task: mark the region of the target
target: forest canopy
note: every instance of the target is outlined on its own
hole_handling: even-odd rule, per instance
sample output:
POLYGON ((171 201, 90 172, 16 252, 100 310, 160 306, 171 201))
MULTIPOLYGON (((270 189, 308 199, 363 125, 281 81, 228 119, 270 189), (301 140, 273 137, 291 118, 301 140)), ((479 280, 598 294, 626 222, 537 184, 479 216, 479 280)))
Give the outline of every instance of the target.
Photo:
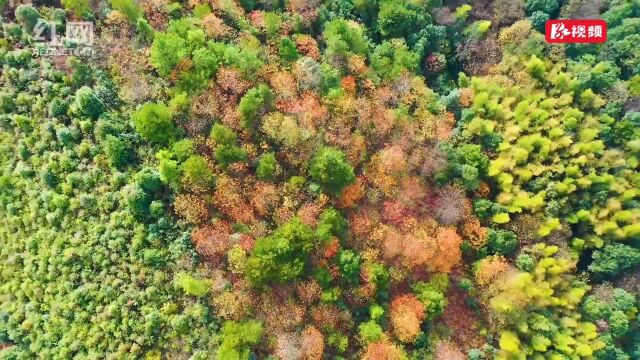
POLYGON ((640 50, 640 2, 633 0, 466 0, 189 0, 62 0, 21 4, 0 0, 0 318, 0 360, 45 359, 391 360, 640 359, 640 50), (544 38, 546 20, 600 18, 608 22, 607 41, 602 44, 548 44, 544 38), (93 25, 93 42, 86 53, 68 30, 77 21, 93 25), (44 51, 54 43, 68 51, 53 55, 44 51))

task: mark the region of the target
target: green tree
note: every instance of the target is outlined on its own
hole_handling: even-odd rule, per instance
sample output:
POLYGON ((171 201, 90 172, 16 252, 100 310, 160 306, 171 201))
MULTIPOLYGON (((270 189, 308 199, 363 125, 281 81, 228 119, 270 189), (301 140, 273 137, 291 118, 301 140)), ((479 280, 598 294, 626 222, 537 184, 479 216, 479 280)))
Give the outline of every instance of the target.
POLYGON ((382 327, 377 323, 373 320, 369 320, 369 321, 361 323, 358 327, 359 337, 363 344, 368 344, 372 342, 376 342, 382 338, 384 333, 382 327))
POLYGON ((252 252, 246 263, 245 274, 254 285, 260 286, 272 283, 284 283, 297 279, 303 274, 307 260, 307 256, 314 247, 315 239, 314 232, 297 218, 293 219, 277 228, 270 236, 257 240, 252 252))
POLYGON ((204 192, 210 189, 215 183, 215 178, 208 166, 206 161, 202 156, 196 155, 191 155, 181 166, 181 183, 184 187, 193 191, 204 192))
POLYGON ((517 239, 516 234, 510 231, 506 230, 499 230, 489 229, 487 235, 487 245, 490 253, 493 254, 508 255, 516 249, 517 243, 517 239))
POLYGON ((247 157, 246 152, 241 148, 236 145, 237 135, 229 128, 221 124, 216 123, 212 128, 211 133, 211 137, 215 144, 214 152, 214 156, 216 160, 221 166, 223 169, 227 169, 233 163, 246 161, 247 157))
POLYGON ((419 60, 418 55, 409 50, 404 41, 397 39, 393 39, 390 41, 386 41, 376 47, 370 57, 371 66, 377 76, 384 80, 393 81, 406 73, 413 74, 418 67, 419 60))
POLYGON ((540 11, 549 15, 550 17, 555 18, 560 8, 560 2, 557 0, 525 0, 525 9, 527 14, 530 15, 537 11, 540 11))
POLYGON ((472 190, 476 189, 479 186, 480 182, 486 175, 489 164, 489 159, 483 152, 481 147, 476 144, 464 144, 455 148, 448 148, 451 172, 453 176, 461 178, 463 183, 467 189, 472 190))
POLYGON ((359 255, 355 251, 351 250, 342 250, 338 255, 337 263, 343 278, 347 283, 352 284, 357 284, 359 281, 361 265, 361 260, 359 255))
POLYGON ((283 37, 280 42, 278 48, 280 58, 288 62, 296 61, 300 57, 296 47, 295 43, 291 39, 287 37, 283 37))
POLYGON ((640 265, 640 250, 624 244, 607 244, 601 249, 595 250, 592 256, 593 260, 589 266, 589 270, 598 277, 613 277, 630 268, 640 265))
POLYGON ((71 110, 76 114, 82 116, 87 116, 93 119, 97 119, 100 115, 105 110, 105 106, 102 100, 97 97, 93 90, 88 87, 84 86, 77 90, 75 95, 75 99, 71 106, 71 110))
POLYGON ((216 359, 233 360, 250 360, 251 346, 258 344, 262 335, 262 324, 257 321, 250 320, 242 322, 229 321, 225 322, 221 330, 220 336, 220 345, 218 349, 216 359))
POLYGON ((346 186, 355 182, 355 177, 352 166, 348 162, 345 155, 340 150, 333 148, 325 147, 318 152, 311 162, 309 172, 314 182, 318 183, 325 191, 338 196, 346 186))
POLYGON ((411 35, 418 32, 430 23, 429 16, 424 10, 414 5, 407 1, 383 1, 378 14, 377 24, 379 33, 386 39, 395 38, 407 38, 411 35))
POLYGON ((257 87, 250 89, 242 98, 238 106, 238 112, 242 126, 246 128, 253 128, 258 123, 260 116, 267 112, 271 109, 273 100, 273 94, 267 85, 262 84, 257 87))
POLYGON ((65 10, 72 11, 78 16, 82 16, 86 13, 88 13, 91 11, 90 0, 60 0, 65 10))
POLYGON ((256 175, 259 180, 268 181, 274 180, 276 176, 280 169, 280 167, 275 156, 275 153, 271 152, 262 155, 259 157, 258 162, 256 169, 256 175))
POLYGON ((112 167, 120 169, 126 165, 132 163, 135 158, 135 151, 130 141, 131 140, 121 138, 110 134, 108 134, 103 142, 104 147, 104 151, 108 158, 112 167))
POLYGON ((161 76, 168 76, 178 63, 181 60, 187 56, 187 50, 185 40, 175 33, 168 32, 166 33, 156 33, 151 48, 151 52, 150 59, 151 63, 158 71, 161 76))
POLYGON ((130 23, 134 23, 142 16, 142 11, 138 5, 132 0, 110 0, 112 7, 122 13, 126 16, 130 23))
POLYGON ((136 130, 145 140, 162 145, 165 145, 177 137, 177 130, 172 120, 172 114, 169 108, 162 104, 148 102, 143 105, 130 116, 136 130))
POLYGON ((195 296, 199 297, 203 296, 208 293, 209 289, 207 284, 203 281, 195 278, 188 274, 182 273, 177 276, 176 280, 179 285, 185 293, 195 296))
POLYGON ((323 36, 327 44, 326 55, 330 57, 330 58, 337 55, 341 56, 345 56, 353 54, 360 55, 366 55, 370 47, 370 43, 362 28, 356 25, 348 23, 345 19, 336 19, 326 24, 323 32, 323 36))
POLYGON ((21 24, 24 29, 28 34, 32 34, 35 26, 41 17, 40 13, 33 7, 29 5, 18 5, 15 10, 15 17, 17 21, 21 24))

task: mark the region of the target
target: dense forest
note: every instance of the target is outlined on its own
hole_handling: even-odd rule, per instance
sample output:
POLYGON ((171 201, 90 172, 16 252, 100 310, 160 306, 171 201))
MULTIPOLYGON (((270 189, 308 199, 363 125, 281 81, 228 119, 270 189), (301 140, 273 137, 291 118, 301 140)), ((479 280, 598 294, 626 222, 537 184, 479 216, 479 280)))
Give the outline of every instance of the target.
POLYGON ((341 360, 640 359, 640 0, 183 0, 34 0, 30 4, 0 0, 0 359, 341 360), (544 37, 547 19, 605 19, 609 30, 604 44, 548 44, 544 37), (80 22, 93 25, 90 52, 72 41, 68 26, 80 22), (67 54, 46 53, 58 35, 67 54))

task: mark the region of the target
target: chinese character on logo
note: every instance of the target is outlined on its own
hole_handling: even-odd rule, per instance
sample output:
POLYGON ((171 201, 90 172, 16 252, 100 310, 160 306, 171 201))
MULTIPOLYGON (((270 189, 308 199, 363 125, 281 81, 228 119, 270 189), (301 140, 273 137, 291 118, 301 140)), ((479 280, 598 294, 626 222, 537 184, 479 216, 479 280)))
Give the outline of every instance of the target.
POLYGON ((67 41, 80 45, 87 46, 93 46, 93 23, 89 22, 68 22, 66 26, 66 37, 67 41))
POLYGON ((586 26, 582 25, 572 26, 572 37, 577 38, 585 38, 586 36, 586 26))
POLYGON ((607 42, 607 25, 605 20, 601 19, 556 19, 554 20, 548 20, 545 24, 545 40, 549 43, 589 43, 594 44, 607 42))
POLYGON ((551 39, 562 39, 566 36, 570 35, 571 33, 567 30, 565 25, 562 23, 558 23, 556 24, 552 24, 551 29, 551 36, 550 34, 551 39))
POLYGON ((588 37, 602 37, 602 26, 598 25, 593 25, 588 27, 588 37))

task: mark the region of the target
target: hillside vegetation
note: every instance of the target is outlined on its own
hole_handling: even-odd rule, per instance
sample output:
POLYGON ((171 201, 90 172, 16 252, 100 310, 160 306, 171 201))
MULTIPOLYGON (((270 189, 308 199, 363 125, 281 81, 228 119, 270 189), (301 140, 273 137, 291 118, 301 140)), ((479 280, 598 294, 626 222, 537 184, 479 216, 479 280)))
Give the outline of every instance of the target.
POLYGON ((640 359, 640 54, 640 3, 635 0, 514 0, 480 1, 402 0, 195 0, 173 3, 166 0, 67 0, 16 6, 0 0, 3 16, 0 43, 0 342, 0 359, 155 359, 284 360, 359 359, 369 360, 598 359, 640 359), (600 45, 550 45, 543 38, 546 19, 599 17, 608 22, 608 41, 600 45), (60 35, 71 20, 95 23, 93 54, 45 57, 37 30, 50 21, 60 35))

